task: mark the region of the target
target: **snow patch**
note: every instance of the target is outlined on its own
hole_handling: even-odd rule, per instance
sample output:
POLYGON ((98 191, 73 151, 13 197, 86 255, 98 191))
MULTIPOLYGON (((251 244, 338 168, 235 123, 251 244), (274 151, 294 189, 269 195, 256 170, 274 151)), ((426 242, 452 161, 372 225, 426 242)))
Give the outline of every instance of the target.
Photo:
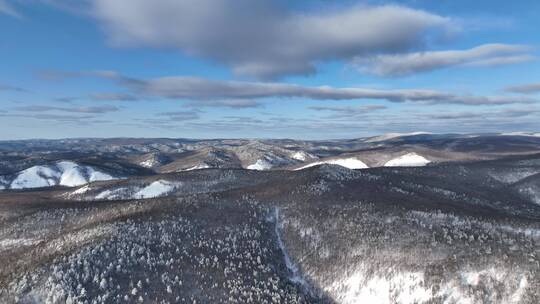
POLYGON ((163 180, 158 180, 143 188, 134 194, 134 198, 153 198, 163 196, 171 192, 177 188, 181 183, 174 183, 169 181, 163 180))
POLYGON ((389 161, 384 164, 385 167, 407 167, 424 166, 431 162, 431 161, 425 158, 424 157, 413 152, 414 153, 409 153, 393 159, 389 161))
POLYGON ((263 170, 267 170, 271 169, 272 165, 267 161, 263 159, 259 159, 253 164, 247 166, 246 169, 253 170, 257 170, 261 171, 263 170))
POLYGON ((72 192, 72 194, 76 195, 83 194, 91 190, 91 188, 87 185, 85 186, 84 186, 72 192))
POLYGON ((336 301, 344 304, 363 303, 374 303, 383 304, 398 303, 403 304, 424 303, 432 298, 432 293, 430 289, 425 287, 424 276, 422 272, 393 272, 390 268, 387 275, 368 277, 364 274, 364 271, 358 271, 341 281, 334 282, 330 289, 337 293, 336 301))
POLYGON ((305 161, 311 158, 315 158, 314 156, 310 154, 303 151, 298 151, 291 155, 291 158, 297 160, 301 161, 305 161))
POLYGON ((96 171, 92 168, 87 169, 90 171, 89 178, 89 182, 99 181, 112 180, 116 178, 110 175, 99 171, 96 171))
POLYGON ((540 137, 540 133, 526 132, 508 132, 506 133, 501 133, 498 135, 505 136, 521 136, 536 137, 540 137))
POLYGON ((110 200, 126 198, 123 196, 125 196, 124 193, 128 190, 124 188, 117 188, 119 189, 107 190, 103 191, 97 195, 96 194, 95 199, 101 199, 110 200))
POLYGON ((150 159, 143 161, 138 164, 143 167, 150 168, 154 166, 154 161, 153 159, 150 159))
POLYGON ((369 168, 366 164, 356 158, 344 158, 340 159, 334 159, 322 161, 314 162, 296 169, 294 170, 300 170, 319 165, 324 164, 330 164, 337 165, 350 169, 362 169, 369 168))
POLYGON ((203 164, 199 164, 195 166, 191 167, 187 169, 179 170, 182 171, 187 171, 198 170, 202 169, 211 168, 210 166, 205 163, 201 163, 203 164))
POLYGON ((333 297, 336 302, 345 304, 360 303, 367 303, 388 304, 392 303, 401 304, 426 303, 438 299, 437 303, 450 303, 471 304, 478 303, 478 298, 471 292, 471 288, 478 289, 485 283, 490 289, 496 286, 503 286, 498 294, 501 298, 497 300, 491 297, 489 303, 520 303, 529 283, 526 275, 513 273, 509 270, 493 268, 464 271, 456 274, 457 276, 440 284, 440 288, 434 289, 426 282, 424 273, 420 271, 400 271, 392 267, 377 272, 369 271, 367 265, 362 265, 356 270, 329 284, 325 289, 333 297))

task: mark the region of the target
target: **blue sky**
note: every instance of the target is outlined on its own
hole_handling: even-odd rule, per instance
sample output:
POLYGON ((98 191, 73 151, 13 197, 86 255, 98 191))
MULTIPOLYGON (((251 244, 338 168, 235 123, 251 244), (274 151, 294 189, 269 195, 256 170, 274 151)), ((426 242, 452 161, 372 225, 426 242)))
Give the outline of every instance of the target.
POLYGON ((239 137, 316 139, 357 137, 390 132, 422 131, 444 133, 540 131, 540 64, 538 60, 540 3, 536 1, 339 1, 290 1, 251 0, 86 0, 78 2, 57 0, 0 0, 0 139, 87 137, 173 137, 210 138, 239 137))

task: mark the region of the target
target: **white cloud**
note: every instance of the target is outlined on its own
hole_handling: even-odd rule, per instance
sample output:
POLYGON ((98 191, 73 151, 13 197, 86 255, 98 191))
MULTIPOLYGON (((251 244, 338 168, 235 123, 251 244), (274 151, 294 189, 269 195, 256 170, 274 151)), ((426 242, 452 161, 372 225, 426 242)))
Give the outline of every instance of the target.
POLYGON ((192 101, 191 106, 198 103, 202 106, 251 107, 258 106, 256 100, 268 98, 302 98, 316 100, 352 100, 363 99, 384 100, 392 102, 415 102, 425 104, 452 104, 477 105, 528 104, 540 102, 539 100, 532 97, 511 95, 489 96, 462 95, 434 90, 420 89, 403 89, 395 90, 360 88, 356 87, 348 88, 339 88, 328 86, 312 87, 286 83, 215 80, 193 77, 178 76, 155 78, 147 80, 127 77, 113 71, 101 72, 86 71, 80 72, 59 73, 65 77, 96 77, 111 80, 131 91, 132 95, 139 99, 154 97, 172 99, 183 99, 192 101))
POLYGON ((490 66, 512 64, 530 61, 536 58, 529 54, 532 48, 521 45, 494 44, 487 44, 466 50, 437 51, 419 52, 406 54, 386 55, 378 55, 373 57, 361 58, 356 59, 356 63, 361 71, 381 76, 402 76, 456 66, 490 66))
POLYGON ((289 11, 270 0, 153 0, 92 0, 94 17, 100 21, 112 44, 119 46, 147 46, 179 49, 186 53, 229 65, 238 74, 267 79, 291 75, 304 75, 314 73, 316 62, 328 60, 349 60, 355 57, 383 52, 402 52, 423 46, 431 35, 439 36, 444 35, 454 27, 450 19, 424 11, 394 5, 378 6, 355 6, 325 12, 295 13, 289 11))
POLYGON ((385 100, 393 102, 402 102, 443 103, 473 105, 490 105, 520 103, 531 103, 538 102, 538 100, 522 96, 486 96, 460 95, 432 90, 416 89, 388 90, 361 88, 338 88, 327 86, 311 87, 285 83, 270 83, 212 80, 202 78, 186 77, 165 77, 146 80, 134 80, 128 77, 129 81, 123 84, 140 93, 158 97, 197 100, 257 99, 262 98, 304 98, 316 100, 339 100, 372 99, 385 100))
POLYGON ((21 16, 14 7, 5 0, 0 0, 0 14, 2 13, 10 16, 20 18, 21 16))

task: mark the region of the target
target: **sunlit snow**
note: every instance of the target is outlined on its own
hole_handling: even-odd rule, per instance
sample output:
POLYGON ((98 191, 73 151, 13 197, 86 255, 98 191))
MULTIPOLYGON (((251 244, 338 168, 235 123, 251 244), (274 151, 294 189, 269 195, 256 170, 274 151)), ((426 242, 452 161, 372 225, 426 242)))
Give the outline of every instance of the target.
POLYGON ((312 155, 303 151, 298 151, 293 154, 292 154, 291 158, 301 161, 305 161, 310 158, 317 158, 312 155))
POLYGON ((271 168, 272 166, 269 162, 263 159, 259 159, 253 164, 247 166, 246 168, 250 170, 259 170, 259 171, 263 170, 267 170, 271 168))
POLYGON ((71 161, 60 161, 53 165, 46 165, 34 166, 19 172, 10 184, 10 189, 19 189, 45 187, 58 185, 69 186, 79 186, 94 181, 110 180, 115 178, 113 176, 97 170, 90 166, 83 166, 71 161))
POLYGON ((338 165, 346 168, 353 169, 362 169, 369 168, 366 164, 356 158, 344 158, 342 159, 334 159, 322 161, 314 162, 296 169, 294 170, 300 170, 311 167, 323 164, 329 164, 338 165))
POLYGON ((134 194, 134 198, 152 198, 162 196, 172 191, 179 186, 179 183, 175 183, 164 180, 158 180, 143 188, 134 194))
POLYGON ((210 166, 205 163, 201 163, 203 164, 199 164, 189 168, 181 170, 179 171, 188 171, 204 169, 211 168, 210 166))
POLYGON ((415 153, 409 153, 402 156, 393 159, 389 161, 384 164, 385 167, 405 167, 424 166, 431 162, 431 161, 415 153))
POLYGON ((24 170, 19 173, 16 178, 12 181, 11 186, 12 189, 34 188, 52 186, 56 184, 56 180, 61 176, 61 173, 48 167, 42 166, 35 166, 24 170))

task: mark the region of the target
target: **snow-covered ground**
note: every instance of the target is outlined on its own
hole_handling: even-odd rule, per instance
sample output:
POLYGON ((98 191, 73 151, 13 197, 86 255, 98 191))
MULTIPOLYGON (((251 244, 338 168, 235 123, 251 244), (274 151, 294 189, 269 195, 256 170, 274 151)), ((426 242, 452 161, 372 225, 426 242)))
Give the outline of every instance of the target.
POLYGON ((315 162, 309 164, 296 169, 294 170, 300 170, 311 167, 323 164, 330 164, 337 165, 350 169, 362 169, 369 168, 367 165, 357 158, 351 157, 350 158, 334 159, 327 160, 315 162))
POLYGON ((253 164, 247 166, 246 169, 253 170, 260 170, 258 171, 265 170, 270 170, 268 169, 272 168, 272 164, 268 162, 269 161, 263 159, 259 159, 253 164))
POLYGON ((91 190, 91 188, 87 185, 84 186, 72 192, 74 194, 83 194, 91 190))
POLYGON ((431 161, 425 158, 424 157, 413 152, 414 153, 409 153, 393 159, 389 161, 384 164, 385 167, 407 167, 424 166, 431 162, 431 161))
POLYGON ((90 166, 83 166, 71 161, 61 161, 52 165, 42 166, 34 166, 19 172, 10 184, 10 189, 19 189, 45 187, 58 185, 69 186, 77 186, 96 181, 111 180, 116 178, 90 166))
POLYGON ((176 189, 180 184, 164 180, 158 180, 145 187, 141 189, 135 193, 134 198, 151 198, 163 196, 172 191, 176 189))
POLYGON ((488 288, 499 288, 501 303, 521 303, 524 291, 529 285, 526 275, 522 273, 513 273, 507 270, 492 268, 462 272, 456 277, 447 281, 436 291, 432 289, 426 281, 423 272, 399 271, 390 267, 385 272, 372 275, 360 269, 333 282, 327 289, 338 303, 347 304, 359 303, 398 304, 426 303, 435 298, 444 299, 444 303, 452 303, 471 304, 478 303, 470 292, 470 288, 479 288, 479 284, 488 285, 488 288))
POLYGON ((204 169, 211 168, 208 164, 204 163, 200 163, 202 164, 199 164, 189 168, 181 170, 179 171, 188 171, 204 169))
POLYGON ((119 188, 117 189, 109 190, 105 190, 101 192, 95 196, 95 199, 100 200, 104 199, 105 200, 123 199, 127 199, 131 197, 124 194, 128 190, 124 188, 119 188))
POLYGON ((525 136, 536 137, 540 137, 540 133, 528 132, 508 132, 506 133, 500 133, 500 135, 505 136, 525 136))
MULTIPOLYGON (((88 200, 93 200, 91 199, 104 200, 129 199, 141 199, 162 197, 167 195, 182 186, 182 182, 174 182, 166 180, 157 180, 147 185, 137 186, 122 187, 104 190, 96 194, 92 199, 92 195, 83 199, 88 200)), ((74 197, 78 194, 85 194, 90 190, 85 187, 73 191, 67 197, 74 197)))
POLYGON ((60 176, 60 172, 51 168, 43 166, 35 166, 24 170, 20 172, 17 176, 11 183, 10 188, 14 189, 31 188, 52 186, 56 184, 60 176))
POLYGON ((306 152, 302 151, 298 151, 291 155, 291 158, 296 160, 303 161, 307 161, 305 160, 316 158, 316 157, 306 152))
POLYGON ((158 162, 154 159, 156 158, 150 158, 146 160, 139 163, 140 166, 148 168, 151 168, 158 164, 158 162))

